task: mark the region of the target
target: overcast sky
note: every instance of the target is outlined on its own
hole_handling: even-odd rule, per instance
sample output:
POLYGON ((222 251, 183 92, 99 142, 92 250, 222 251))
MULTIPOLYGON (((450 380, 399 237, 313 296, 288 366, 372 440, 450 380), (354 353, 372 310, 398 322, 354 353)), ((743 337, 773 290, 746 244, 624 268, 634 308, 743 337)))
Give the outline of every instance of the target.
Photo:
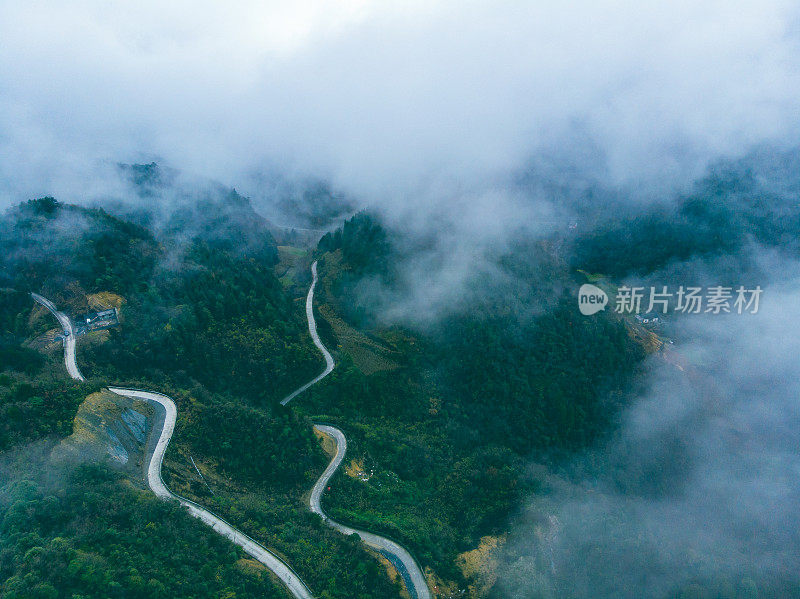
POLYGON ((800 61, 797 4, 787 0, 657 2, 646 0, 551 2, 336 2, 250 2, 230 7, 212 3, 0 2, 0 192, 3 203, 49 192, 74 201, 91 192, 92 169, 105 161, 160 160, 174 167, 246 188, 246 175, 265 170, 329 178, 341 189, 391 202, 408 195, 447 194, 501 180, 538 154, 556 152, 562 157, 592 148, 614 180, 682 176, 717 155, 736 154, 761 141, 795 142, 800 117, 800 61))
MULTIPOLYGON (((588 169, 605 183, 657 189, 656 196, 699 175, 711 159, 743 154, 759 143, 800 146, 800 7, 796 0, 597 0, 507 2, 354 0, 231 3, 185 2, 0 2, 0 206, 49 193, 64 201, 91 201, 108 189, 102 170, 114 162, 159 162, 191 174, 216 179, 258 199, 263 172, 290 178, 320 177, 413 228, 439 227, 433 254, 409 266, 409 298, 393 296, 389 318, 423 320, 460 295, 485 250, 491 257, 519 223, 551 220, 558 207, 524 198, 506 182, 532 164, 553 163, 588 169)), ((653 532, 654 546, 678 549, 654 564, 677 573, 684 557, 710 539, 734 572, 743 563, 761 563, 759 544, 780 544, 776 572, 795 565, 800 539, 786 523, 797 523, 798 493, 786 483, 798 474, 798 325, 791 317, 800 296, 800 278, 792 268, 792 284, 760 318, 725 320, 726 328, 704 346, 724 358, 714 374, 724 387, 728 417, 703 413, 676 394, 641 398, 621 432, 648 447, 656 436, 680 439, 665 420, 670 413, 691 416, 687 444, 698 451, 691 474, 709 482, 687 497, 634 504, 635 516, 622 531, 653 532), (762 531, 725 531, 727 513, 762 531), (772 520, 752 508, 763 503, 761 493, 773 492, 772 520), (706 517, 707 525, 693 528, 675 512, 706 517), (742 447, 751 448, 756 457, 742 456, 742 447), (739 423, 745 420, 757 422, 750 430, 739 423)), ((580 517, 629 509, 628 499, 611 490, 599 499, 556 496, 553 500, 565 532, 576 531, 553 556, 571 558, 618 529, 588 528, 580 517)), ((615 596, 616 588, 594 577, 564 581, 579 596, 615 596)), ((625 562, 598 566, 616 577, 625 562)), ((639 555, 633 547, 611 545, 621 555, 639 555)), ((519 596, 530 597, 529 577, 519 596)), ((522 553, 530 543, 523 526, 522 553)), ((515 568, 502 580, 510 588, 515 568)))

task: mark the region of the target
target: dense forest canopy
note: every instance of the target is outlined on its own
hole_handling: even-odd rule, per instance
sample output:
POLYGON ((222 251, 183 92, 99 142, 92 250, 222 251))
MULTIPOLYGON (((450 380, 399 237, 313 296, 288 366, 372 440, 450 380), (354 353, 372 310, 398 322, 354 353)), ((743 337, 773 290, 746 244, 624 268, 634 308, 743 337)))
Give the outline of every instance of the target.
MULTIPOLYGON (((212 186, 195 195, 174 191, 178 175, 154 165, 124 167, 142 197, 153 204, 84 208, 44 197, 7 210, 0 223, 0 450, 13 466, 0 467, 0 597, 93 597, 112 587, 114 596, 281 596, 282 591, 264 571, 242 562, 242 554, 173 507, 154 500, 139 481, 107 464, 61 464, 57 481, 20 471, 27 450, 37 452, 46 474, 51 448, 73 432, 74 417, 87 396, 111 382, 161 390, 176 399, 180 415, 163 476, 171 487, 211 508, 282 554, 323 597, 396 597, 399 588, 356 540, 340 536, 304 510, 305 495, 327 462, 311 423, 329 421, 348 435, 348 461, 325 495, 326 510, 337 520, 383 534, 404 544, 443 588, 473 588, 481 577, 463 568, 463 556, 490 541, 500 547, 525 497, 548 497, 554 486, 571 484, 570 464, 613 441, 619 421, 655 360, 646 358, 665 342, 610 309, 587 319, 576 310, 574 292, 589 277, 610 287, 631 277, 653 277, 694 261, 747 263, 747 249, 758 246, 789 254, 797 252, 796 179, 791 158, 780 154, 716 168, 689 193, 666 203, 628 208, 588 230, 537 237, 518 232, 501 247, 480 257, 461 292, 435 319, 389 318, 387 309, 415 285, 414 269, 435 245, 385 220, 377 210, 359 211, 310 247, 278 246, 268 224, 237 191, 212 186), (29 299, 31 291, 44 293, 75 318, 105 303, 119 309, 120 326, 80 338, 77 359, 88 380, 83 384, 67 378, 52 315, 29 299), (322 370, 322 359, 308 337, 303 302, 311 260, 318 260, 319 276, 314 305, 319 332, 338 363, 333 373, 286 408, 278 400, 322 370), (164 520, 170 542, 150 525, 164 520), (154 565, 165 552, 177 557, 170 564, 154 565)), ((510 549, 503 559, 530 557, 524 550, 510 549)), ((716 590, 722 582, 710 579, 698 585, 716 590)), ((516 569, 503 584, 520 580, 516 569)))
MULTIPOLYGON (((39 494, 34 472, 20 466, 0 472, 0 507, 5 523, 0 559, 0 597, 106 597, 111 587, 113 596, 214 597, 281 596, 285 594, 261 566, 243 565, 241 553, 212 531, 143 491, 133 491, 121 474, 72 464, 51 465, 49 454, 59 440, 71 435, 77 410, 87 396, 108 383, 134 384, 168 393, 177 399, 181 416, 165 476, 182 491, 186 456, 215 470, 217 493, 212 497, 201 483, 201 498, 271 546, 283 548, 311 573, 304 577, 326 597, 359 597, 380 566, 357 545, 328 531, 298 509, 299 494, 305 492, 325 463, 309 422, 277 404, 278 399, 315 373, 321 361, 309 339, 301 310, 273 273, 278 251, 265 223, 239 194, 189 200, 172 213, 168 227, 147 228, 144 224, 163 221, 143 218, 138 225, 102 211, 63 204, 52 198, 31 201, 7 212, 0 223, 3 284, 0 311, 0 412, 0 449, 23 456, 28 447, 40 447, 43 471, 58 467, 65 470, 39 494), (52 316, 30 298, 29 291, 43 292, 74 318, 104 302, 119 309, 121 326, 79 339, 78 362, 89 379, 85 384, 67 378, 52 316), (251 497, 272 498, 242 522, 237 521, 251 497), (298 551, 292 540, 298 535, 317 537, 316 551, 298 551), (153 532, 162 519, 169 521, 161 528, 178 546, 161 543, 153 532), (30 497, 16 495, 20 485, 32 488, 30 497), (158 568, 165 553, 175 560, 158 568), (286 529, 274 526, 275 519, 289 523, 286 529), (51 558, 64 566, 45 568, 51 558)), ((396 590, 384 576, 375 589, 384 596, 394 596, 396 590)), ((198 487, 193 479, 187 493, 198 487)))

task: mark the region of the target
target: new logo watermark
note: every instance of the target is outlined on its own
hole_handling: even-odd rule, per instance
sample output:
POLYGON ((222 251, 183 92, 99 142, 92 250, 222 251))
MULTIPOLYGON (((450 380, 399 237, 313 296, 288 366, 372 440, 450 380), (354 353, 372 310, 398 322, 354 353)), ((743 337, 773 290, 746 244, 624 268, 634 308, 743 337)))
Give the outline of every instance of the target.
POLYGON ((594 285, 590 284, 583 284, 579 290, 579 310, 584 315, 592 315, 604 309, 608 303, 608 297, 605 291, 594 285))
MULTIPOLYGON (((667 286, 657 287, 639 287, 619 286, 614 299, 614 312, 622 314, 665 314, 669 312, 694 314, 699 313, 722 314, 720 313, 754 314, 758 313, 760 298, 763 291, 759 285, 754 288, 715 286, 705 288, 701 287, 681 286, 671 292, 667 286)), ((592 315, 604 309, 609 302, 608 293, 593 284, 584 284, 579 288, 578 303, 580 312, 584 315, 592 315)))

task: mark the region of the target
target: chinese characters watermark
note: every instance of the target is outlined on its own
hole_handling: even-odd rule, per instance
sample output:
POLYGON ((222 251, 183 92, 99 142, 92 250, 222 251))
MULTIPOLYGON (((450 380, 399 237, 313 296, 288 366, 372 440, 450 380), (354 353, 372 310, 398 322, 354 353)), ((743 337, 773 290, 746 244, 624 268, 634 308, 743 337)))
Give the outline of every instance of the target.
MULTIPOLYGON (((735 313, 740 314, 747 313, 754 314, 758 313, 760 298, 763 290, 759 285, 754 288, 717 286, 706 287, 680 286, 676 289, 670 290, 667 286, 655 287, 643 287, 620 286, 612 304, 615 312, 621 314, 667 314, 668 312, 690 314, 706 313, 715 314, 735 313)), ((610 300, 605 291, 594 285, 584 283, 579 290, 579 308, 582 314, 589 315, 605 309, 610 300)))

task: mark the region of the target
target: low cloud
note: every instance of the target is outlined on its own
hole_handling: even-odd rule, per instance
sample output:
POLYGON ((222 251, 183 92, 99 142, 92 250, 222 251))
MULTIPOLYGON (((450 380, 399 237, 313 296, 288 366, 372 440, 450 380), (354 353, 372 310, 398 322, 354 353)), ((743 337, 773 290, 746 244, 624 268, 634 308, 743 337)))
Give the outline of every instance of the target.
POLYGON ((506 597, 590 597, 594 598, 663 597, 696 586, 745 594, 758 588, 761 596, 794 596, 800 582, 797 572, 800 537, 795 524, 800 516, 800 493, 796 483, 800 462, 796 449, 800 441, 800 367, 795 359, 800 349, 800 325, 791 315, 800 297, 800 278, 767 287, 758 314, 686 316, 676 351, 683 370, 654 357, 645 390, 621 419, 619 435, 595 454, 573 464, 569 477, 547 475, 546 490, 532 499, 517 527, 500 583, 506 597))
MULTIPOLYGON (((276 195, 297 181, 322 180, 360 205, 370 205, 414 241, 432 239, 401 276, 417 284, 386 309, 388 319, 433 318, 465 290, 470 277, 504 278, 493 262, 520 233, 545 235, 564 225, 575 210, 587 210, 611 198, 664 199, 685 188, 715 159, 743 155, 756 145, 797 146, 800 121, 800 11, 793 0, 571 2, 337 2, 245 3, 233 9, 208 2, 144 3, 110 9, 101 1, 2 3, 0 14, 0 207, 44 194, 80 204, 132 197, 115 164, 152 161, 239 189, 269 218, 276 195)), ((797 578, 800 420, 798 401, 800 325, 793 314, 800 298, 795 274, 782 273, 765 292, 761 314, 687 320, 680 352, 702 358, 702 380, 715 380, 713 388, 698 387, 671 366, 654 364, 649 386, 628 412, 606 455, 578 463, 569 479, 551 477, 551 492, 534 499, 513 540, 500 582, 508 597, 641 597, 643 587, 654 597, 699 578, 728 577, 737 585, 797 578)), ((779 272, 785 257, 773 255, 771 273, 779 272)))
POLYGON ((92 171, 98 162, 161 160, 176 168, 214 178, 257 196, 258 188, 247 189, 249 176, 272 168, 290 176, 314 176, 330 180, 334 186, 387 209, 410 202, 420 211, 446 206, 453 196, 472 192, 475 201, 536 160, 585 161, 587 148, 610 181, 668 181, 695 176, 709 158, 742 152, 754 143, 794 139, 799 121, 797 5, 784 0, 725 2, 710 1, 670 3, 621 1, 612 5, 504 2, 488 4, 453 2, 423 3, 303 2, 288 8, 279 3, 246 3, 231 11, 208 3, 178 3, 168 8, 148 2, 111 11, 98 2, 6 4, 0 9, 0 33, 5 45, 0 61, 0 192, 5 203, 48 192, 75 201, 95 193, 92 171))
POLYGON ((612 4, 495 2, 375 3, 357 2, 244 3, 231 10, 209 2, 173 4, 168 8, 149 2, 110 10, 99 2, 7 4, 0 7, 0 81, 0 206, 48 194, 64 201, 95 204, 131 196, 114 165, 153 160, 193 177, 213 179, 250 197, 261 214, 280 223, 297 224, 279 207, 308 181, 321 181, 347 199, 347 207, 370 206, 402 232, 419 237, 437 235, 436 252, 407 277, 428 282, 395 313, 434 314, 464 289, 466 272, 492 269, 488 256, 497 255, 522 228, 536 237, 565 226, 570 213, 615 197, 624 201, 671 197, 702 173, 710 160, 743 154, 756 144, 797 145, 800 119, 800 62, 797 5, 789 0, 661 3, 626 0, 612 4), (614 190, 606 195, 586 192, 592 187, 614 190))

